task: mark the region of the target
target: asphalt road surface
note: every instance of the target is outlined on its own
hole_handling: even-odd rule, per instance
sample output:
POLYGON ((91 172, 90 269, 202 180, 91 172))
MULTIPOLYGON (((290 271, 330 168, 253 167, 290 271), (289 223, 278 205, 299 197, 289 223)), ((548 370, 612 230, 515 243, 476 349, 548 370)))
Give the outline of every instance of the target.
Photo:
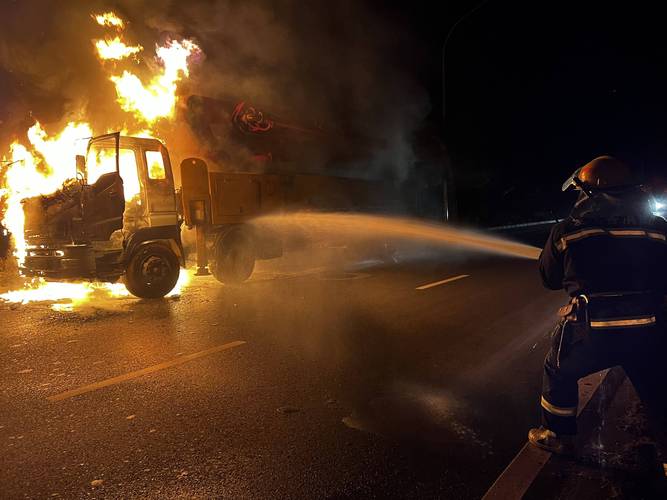
POLYGON ((441 254, 388 266, 373 264, 343 268, 264 266, 249 282, 237 287, 224 287, 211 278, 198 278, 177 298, 149 301, 127 298, 94 303, 71 312, 55 312, 46 304, 0 305, 0 370, 3 379, 0 406, 0 497, 223 498, 479 498, 525 442, 526 430, 537 422, 541 365, 547 345, 547 335, 563 296, 542 289, 534 261, 499 257, 441 254))

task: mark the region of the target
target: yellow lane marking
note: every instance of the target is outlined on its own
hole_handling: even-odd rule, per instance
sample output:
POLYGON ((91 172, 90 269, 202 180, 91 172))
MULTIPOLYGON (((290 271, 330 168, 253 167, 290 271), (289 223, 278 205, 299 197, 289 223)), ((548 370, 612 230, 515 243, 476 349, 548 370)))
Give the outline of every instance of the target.
POLYGON ((202 351, 187 355, 181 356, 172 360, 168 361, 142 369, 104 380, 51 396, 47 397, 48 401, 55 402, 60 401, 103 388, 124 382, 171 367, 180 365, 195 359, 243 345, 246 341, 234 341, 229 343, 221 345, 202 351))
POLYGON ((452 282, 465 278, 469 277, 471 275, 463 275, 455 276, 447 279, 431 283, 416 287, 416 290, 424 290, 452 282))

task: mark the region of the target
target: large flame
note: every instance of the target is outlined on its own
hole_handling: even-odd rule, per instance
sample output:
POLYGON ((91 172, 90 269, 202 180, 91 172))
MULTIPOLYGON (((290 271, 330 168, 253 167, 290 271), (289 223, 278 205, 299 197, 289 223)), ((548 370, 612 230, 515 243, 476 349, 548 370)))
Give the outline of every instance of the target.
POLYGON ((21 200, 39 195, 50 194, 57 190, 65 180, 75 177, 76 173, 74 158, 76 154, 85 154, 87 140, 92 134, 89 124, 72 122, 68 124, 62 132, 52 137, 48 136, 38 121, 34 126, 28 130, 29 148, 15 141, 10 147, 12 163, 5 174, 5 192, 7 208, 2 222, 14 236, 17 258, 21 264, 26 256, 26 246, 24 238, 24 214, 21 200))
MULTIPOLYGON (((109 78, 115 85, 119 103, 122 109, 133 114, 138 120, 151 124, 162 118, 168 118, 173 116, 177 100, 176 92, 177 88, 177 82, 183 78, 189 76, 188 59, 199 50, 199 46, 188 40, 179 41, 173 40, 167 42, 165 46, 156 47, 156 55, 163 65, 159 74, 155 75, 146 86, 138 76, 126 69, 121 75, 113 75, 109 78)), ((97 51, 101 58, 106 60, 101 51, 97 51)))
MULTIPOLYGON (((162 46, 156 46, 155 54, 160 66, 159 72, 146 84, 134 73, 127 69, 119 73, 112 72, 109 78, 115 85, 118 102, 123 110, 133 114, 138 121, 152 125, 161 118, 169 118, 173 116, 177 100, 177 83, 184 77, 189 77, 188 59, 200 51, 199 47, 191 40, 169 40, 162 46)), ((126 44, 121 35, 117 35, 114 39, 95 40, 98 57, 103 61, 111 60, 117 61, 136 55, 144 49, 139 45, 134 46, 126 44)), ((98 24, 115 28, 120 32, 124 26, 123 21, 112 13, 106 13, 95 17, 98 24)))

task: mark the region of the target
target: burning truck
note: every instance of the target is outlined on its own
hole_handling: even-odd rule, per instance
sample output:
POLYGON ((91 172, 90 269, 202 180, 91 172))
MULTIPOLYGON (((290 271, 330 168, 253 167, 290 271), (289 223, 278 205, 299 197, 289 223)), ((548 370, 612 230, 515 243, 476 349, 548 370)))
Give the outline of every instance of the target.
MULTIPOLYGON (((377 212, 408 205, 417 192, 386 181, 300 171, 305 163, 312 161, 312 153, 326 150, 338 166, 356 164, 351 158, 350 147, 345 148, 347 157, 342 159, 330 153, 338 148, 323 131, 279 119, 243 102, 223 101, 194 96, 189 99, 187 120, 192 130, 209 145, 208 161, 194 157, 182 158, 179 167, 181 187, 176 191, 170 155, 163 143, 153 138, 127 137, 117 132, 89 139, 86 155, 76 156, 76 175, 52 194, 36 196, 23 200, 25 243, 25 257, 21 266, 21 274, 53 280, 89 280, 116 282, 122 278, 129 292, 141 298, 162 298, 176 285, 181 267, 187 264, 181 237, 181 225, 197 230, 197 274, 208 274, 209 267, 215 278, 224 283, 240 283, 251 276, 257 259, 281 257, 285 246, 281 234, 253 222, 260 216, 299 210, 377 212), (237 138, 224 142, 227 152, 215 147, 215 131, 222 125, 227 138, 237 138), (241 148, 247 153, 245 165, 234 164, 231 149, 241 148)), ((363 160, 363 148, 358 148, 353 158, 363 160)))
POLYGON ((49 195, 41 195, 23 200, 24 219, 25 257, 20 269, 23 275, 51 280, 91 280, 115 282, 122 277, 129 292, 139 297, 148 298, 164 297, 177 283, 181 266, 186 264, 180 237, 180 225, 173 185, 173 178, 168 151, 157 139, 126 137, 116 133, 89 139, 86 156, 76 156, 76 177, 65 182, 60 189, 49 195), (136 190, 124 184, 135 183, 136 190))
MULTIPOLYGON (((406 169, 414 173, 400 180, 387 176, 385 167, 371 168, 378 152, 391 150, 374 139, 324 131, 320 123, 303 123, 303 115, 272 114, 237 99, 213 99, 192 95, 185 106, 179 106, 178 84, 189 76, 190 63, 200 59, 201 49, 193 40, 168 38, 156 47, 151 64, 141 64, 149 53, 143 46, 130 43, 125 33, 125 21, 112 12, 91 15, 102 37, 93 41, 96 54, 116 92, 117 102, 124 115, 133 117, 127 126, 124 118, 112 119, 104 127, 109 131, 130 128, 133 132, 108 134, 81 141, 94 135, 87 121, 71 122, 58 134, 50 137, 38 122, 27 131, 28 147, 18 140, 11 144, 9 160, 3 162, 1 196, 4 207, 2 222, 13 235, 15 255, 22 275, 53 281, 123 281, 131 294, 147 298, 163 297, 175 287, 187 258, 180 234, 184 226, 196 229, 198 274, 212 272, 222 283, 240 283, 252 274, 256 260, 277 257, 286 249, 282 234, 256 223, 259 217, 293 211, 340 211, 385 212, 391 209, 438 218, 448 213, 446 163, 438 152, 415 168, 406 169), (162 125, 173 134, 169 139, 173 158, 158 138, 162 125), (180 134, 172 128, 185 124, 190 128, 180 134)), ((9 242, 7 233, 0 242, 9 242)))

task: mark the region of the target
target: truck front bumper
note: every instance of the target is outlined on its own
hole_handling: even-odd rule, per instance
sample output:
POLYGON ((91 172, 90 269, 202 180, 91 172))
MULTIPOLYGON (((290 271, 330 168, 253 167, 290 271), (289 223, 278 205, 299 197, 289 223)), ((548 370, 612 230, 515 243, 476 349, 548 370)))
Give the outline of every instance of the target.
POLYGON ((44 245, 36 245, 27 247, 27 253, 24 264, 21 268, 21 273, 26 276, 41 277, 48 279, 90 279, 96 275, 96 265, 94 249, 89 245, 60 245, 56 246, 44 245))

